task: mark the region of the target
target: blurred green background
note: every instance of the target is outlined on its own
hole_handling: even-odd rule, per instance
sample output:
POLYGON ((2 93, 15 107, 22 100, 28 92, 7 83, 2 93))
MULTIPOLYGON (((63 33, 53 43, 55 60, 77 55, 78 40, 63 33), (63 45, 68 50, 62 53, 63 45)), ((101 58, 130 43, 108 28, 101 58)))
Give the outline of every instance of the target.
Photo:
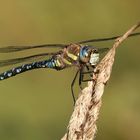
MULTIPOLYGON (((0 46, 2 47, 10 45, 34 45, 48 43, 67 43, 89 39, 105 37, 109 37, 122 34, 134 24, 140 21, 140 0, 105 0, 107 1, 99 0, 58 0, 0 0, 0 46)), ((0 82, 0 140, 59 140, 64 134, 73 109, 73 105, 70 88, 70 85, 76 70, 75 68, 71 68, 59 72, 47 69, 41 69, 27 72, 16 77, 0 82)), ((140 57, 140 37, 136 37, 127 39, 117 51, 115 62, 110 80, 107 84, 103 98, 103 103, 98 122, 98 131, 96 140, 140 140, 140 57)), ((38 49, 30 51, 18 53, 1 54, 0 59, 8 59, 14 57, 25 56, 42 52, 51 51, 47 49, 41 50, 38 49)), ((93 45, 101 47, 111 47, 113 40, 112 42, 94 43, 93 45)), ((0 68, 0 72, 2 72, 12 67, 0 68)), ((78 84, 77 83, 74 90, 79 91, 78 84)))

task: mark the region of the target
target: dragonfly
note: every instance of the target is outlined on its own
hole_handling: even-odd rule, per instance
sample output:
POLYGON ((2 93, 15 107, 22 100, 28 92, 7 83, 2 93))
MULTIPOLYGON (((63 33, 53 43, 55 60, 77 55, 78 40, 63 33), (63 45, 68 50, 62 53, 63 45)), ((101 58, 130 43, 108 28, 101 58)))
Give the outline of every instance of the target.
MULTIPOLYGON (((86 44, 92 42, 96 42, 107 41, 116 39, 121 36, 114 36, 114 37, 86 40, 74 43, 68 44, 47 44, 32 46, 9 46, 0 48, 0 53, 8 53, 17 52, 38 48, 50 48, 55 47, 60 48, 60 50, 56 52, 42 53, 34 55, 18 58, 4 60, 0 60, 0 67, 17 64, 22 63, 28 62, 28 63, 15 67, 0 74, 0 80, 3 80, 17 75, 30 70, 42 68, 48 68, 58 70, 58 71, 67 68, 74 66, 78 68, 73 80, 71 84, 71 91, 74 103, 75 103, 75 99, 73 87, 75 82, 78 75, 79 73, 79 85, 82 90, 82 82, 92 81, 92 78, 88 79, 84 79, 84 75, 86 74, 90 74, 91 75, 94 71, 95 68, 99 62, 100 54, 110 49, 108 48, 99 48, 86 44), (41 58, 45 58, 42 60, 37 60, 41 58), (27 61, 33 61, 30 63, 27 61), (91 68, 92 70, 89 69, 91 68)), ((135 33, 128 36, 130 37, 140 35, 140 33, 135 33)))

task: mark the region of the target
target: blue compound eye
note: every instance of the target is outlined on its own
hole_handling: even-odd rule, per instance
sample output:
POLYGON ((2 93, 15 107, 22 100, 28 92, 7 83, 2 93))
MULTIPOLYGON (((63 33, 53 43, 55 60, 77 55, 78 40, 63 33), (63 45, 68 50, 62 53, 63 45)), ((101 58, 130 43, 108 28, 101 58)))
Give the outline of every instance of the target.
POLYGON ((83 56, 88 57, 89 57, 89 56, 91 52, 91 48, 90 50, 87 46, 83 48, 83 56))
POLYGON ((80 50, 80 60, 85 63, 87 63, 88 62, 90 58, 91 50, 88 46, 83 46, 80 50))
POLYGON ((85 51, 84 54, 85 57, 88 57, 89 55, 87 51, 85 51))

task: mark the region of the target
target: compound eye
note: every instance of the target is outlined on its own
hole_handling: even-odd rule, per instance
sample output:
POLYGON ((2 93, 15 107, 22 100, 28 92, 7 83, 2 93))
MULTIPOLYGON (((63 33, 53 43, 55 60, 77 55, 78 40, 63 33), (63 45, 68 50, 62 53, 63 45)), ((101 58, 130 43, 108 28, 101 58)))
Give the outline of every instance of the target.
POLYGON ((88 49, 86 53, 86 57, 89 57, 91 55, 92 51, 91 49, 88 49))
POLYGON ((88 52, 85 52, 85 57, 88 57, 88 52))

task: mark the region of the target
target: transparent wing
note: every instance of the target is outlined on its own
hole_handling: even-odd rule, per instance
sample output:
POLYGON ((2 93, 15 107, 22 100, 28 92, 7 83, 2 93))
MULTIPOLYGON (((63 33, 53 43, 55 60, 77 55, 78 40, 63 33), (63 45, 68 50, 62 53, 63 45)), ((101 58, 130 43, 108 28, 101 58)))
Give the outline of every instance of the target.
POLYGON ((9 46, 0 48, 0 53, 5 53, 14 52, 26 50, 30 49, 39 48, 53 48, 51 47, 63 48, 67 45, 63 44, 43 44, 43 45, 29 46, 9 46))
POLYGON ((35 60, 33 61, 44 58, 45 57, 54 55, 58 53, 59 52, 55 53, 54 52, 52 53, 43 53, 35 55, 33 55, 25 57, 12 59, 2 60, 0 60, 0 67, 11 65, 24 62, 27 61, 35 60))
MULTIPOLYGON (((94 39, 86 40, 78 42, 77 43, 81 44, 93 42, 97 42, 108 41, 117 39, 118 37, 122 37, 120 36, 113 36, 115 37, 102 38, 94 39)), ((129 37, 136 36, 140 35, 140 32, 136 33, 134 33, 129 35, 129 37)))
MULTIPOLYGON (((42 44, 44 45, 29 46, 9 46, 0 48, 0 53, 5 53, 14 52, 26 50, 30 49, 39 48, 50 48, 54 47, 63 48, 67 46, 66 44, 42 44)), ((116 39, 121 36, 113 36, 115 37, 104 38, 94 39, 86 40, 78 42, 75 43, 79 44, 83 44, 85 43, 96 42, 107 41, 116 39)), ((134 33, 130 35, 129 36, 129 37, 136 36, 140 35, 140 32, 136 33, 134 33)))
POLYGON ((99 48, 97 49, 99 53, 103 53, 109 50, 109 48, 99 48))

